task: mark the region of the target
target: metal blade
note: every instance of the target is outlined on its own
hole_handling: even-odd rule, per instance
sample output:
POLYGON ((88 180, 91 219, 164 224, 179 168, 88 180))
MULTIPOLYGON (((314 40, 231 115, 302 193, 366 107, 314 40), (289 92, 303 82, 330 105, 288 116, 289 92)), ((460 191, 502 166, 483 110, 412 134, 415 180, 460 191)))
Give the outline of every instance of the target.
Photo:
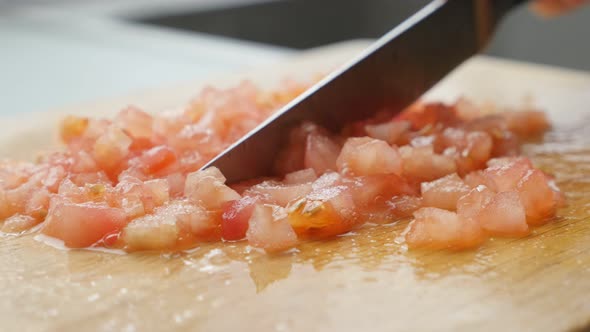
MULTIPOLYGON (((251 132, 202 168, 214 166, 219 168, 230 183, 270 174, 277 153, 289 129, 304 120, 309 120, 336 132, 346 123, 367 118, 383 108, 398 112, 416 100, 449 72, 478 51, 482 43, 482 27, 477 25, 482 15, 481 2, 460 0, 434 0, 381 38, 354 60, 331 74, 280 110, 251 132)), ((485 29, 490 30, 490 21, 488 17, 485 29)), ((486 31, 484 39, 490 34, 486 31)))

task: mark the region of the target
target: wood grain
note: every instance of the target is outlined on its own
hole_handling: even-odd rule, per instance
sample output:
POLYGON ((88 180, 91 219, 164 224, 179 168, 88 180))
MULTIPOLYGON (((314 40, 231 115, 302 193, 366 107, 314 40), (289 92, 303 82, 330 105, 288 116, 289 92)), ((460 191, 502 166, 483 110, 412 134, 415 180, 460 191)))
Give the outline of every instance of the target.
MULTIPOLYGON (((582 328, 590 323, 590 141, 587 136, 590 126, 582 119, 590 113, 590 75, 557 69, 479 57, 465 65, 429 94, 429 98, 451 99, 462 93, 476 99, 515 105, 528 93, 547 110, 558 125, 547 135, 545 144, 529 144, 526 150, 541 167, 556 174, 559 183, 567 192, 569 204, 554 223, 538 228, 524 239, 493 239, 477 250, 457 253, 407 250, 399 240, 406 223, 366 228, 328 242, 303 244, 296 251, 268 257, 242 244, 204 244, 190 253, 163 255, 144 253, 124 255, 73 250, 58 250, 34 240, 32 236, 0 238, 0 330, 5 331, 342 331, 503 331, 562 331, 582 328)), ((352 43, 317 51, 282 68, 221 79, 219 83, 227 84, 250 75, 263 83, 275 75, 293 73, 314 74, 338 63, 358 50, 362 43, 352 43)), ((0 150, 6 155, 22 155, 46 144, 55 116, 74 108, 57 111, 43 117, 48 120, 36 123, 36 136, 28 136, 33 128, 15 119, 12 131, 0 137, 0 150)), ((94 114, 132 102, 153 110, 181 105, 202 83, 79 107, 94 114)))

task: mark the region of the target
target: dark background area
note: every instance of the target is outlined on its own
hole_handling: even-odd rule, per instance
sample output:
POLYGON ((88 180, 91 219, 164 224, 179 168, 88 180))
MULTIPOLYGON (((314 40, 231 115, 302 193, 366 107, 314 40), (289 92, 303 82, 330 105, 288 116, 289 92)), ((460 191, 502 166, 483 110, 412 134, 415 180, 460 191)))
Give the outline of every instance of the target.
MULTIPOLYGON (((377 0, 357 1, 335 0, 284 0, 250 4, 246 3, 215 9, 183 10, 179 12, 136 17, 132 20, 143 23, 191 31, 195 31, 300 49, 304 49, 340 41, 361 38, 377 38, 417 10, 429 1, 421 0, 377 0)), ((534 62, 569 67, 577 69, 590 70, 590 6, 554 19, 548 20, 537 17, 528 10, 525 5, 511 13, 499 28, 496 35, 487 52, 493 55, 534 62)))

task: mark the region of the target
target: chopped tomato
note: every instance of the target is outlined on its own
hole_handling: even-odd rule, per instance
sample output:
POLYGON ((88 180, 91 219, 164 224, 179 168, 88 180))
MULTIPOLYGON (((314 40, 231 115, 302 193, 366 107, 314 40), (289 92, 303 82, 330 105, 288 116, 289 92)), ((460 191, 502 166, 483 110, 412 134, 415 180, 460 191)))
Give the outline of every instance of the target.
POLYGON ((459 176, 455 173, 430 182, 423 182, 421 188, 423 199, 423 205, 426 206, 435 207, 450 210, 455 210, 457 206, 457 200, 469 192, 469 188, 459 176))
POLYGON ((402 170, 402 161, 397 148, 389 146, 386 142, 366 137, 354 137, 348 139, 344 145, 336 162, 339 171, 348 174, 359 176, 363 175, 386 174, 401 174, 402 170))
POLYGON ((51 202, 50 209, 43 227, 42 232, 47 235, 63 240, 66 246, 74 248, 81 248, 90 246, 100 240, 107 234, 118 231, 124 227, 126 223, 126 217, 125 212, 121 209, 110 207, 103 203, 73 203, 55 197, 51 202))
POLYGON ((388 108, 380 110, 372 117, 347 124, 338 132, 331 132, 311 122, 305 122, 289 130, 286 145, 277 153, 272 176, 229 184, 217 168, 200 169, 210 160, 263 121, 307 86, 290 84, 278 91, 263 92, 247 81, 238 86, 226 90, 207 88, 185 108, 151 115, 135 106, 126 107, 112 119, 69 117, 61 123, 60 134, 66 144, 62 151, 45 153, 34 162, 0 161, 0 221, 3 231, 20 233, 42 222, 44 234, 62 239, 69 247, 108 246, 129 250, 177 250, 193 247, 203 241, 245 239, 253 246, 269 251, 285 250, 294 246, 302 239, 319 239, 337 236, 363 224, 391 222, 415 215, 406 237, 411 247, 466 248, 481 244, 488 236, 523 236, 533 226, 552 220, 565 199, 552 178, 536 168, 527 158, 517 157, 521 140, 540 134, 548 128, 546 116, 534 110, 518 113, 499 112, 493 105, 475 105, 463 99, 454 104, 416 103, 395 117, 388 108))
POLYGON ((481 209, 476 218, 479 222, 482 228, 487 232, 493 235, 512 236, 522 236, 528 234, 528 226, 526 222, 525 210, 520 201, 518 193, 512 191, 510 192, 502 192, 495 195, 488 204, 481 209))
POLYGON ((485 239, 483 232, 477 222, 473 219, 460 217, 457 213, 437 208, 428 207, 417 210, 414 214, 415 218, 410 225, 408 233, 406 235, 406 241, 410 247, 425 247, 435 249, 447 248, 456 249, 462 249, 474 247, 482 243, 485 239))
POLYGON ((279 207, 268 205, 260 205, 255 205, 249 220, 249 226, 247 232, 247 236, 249 243, 256 247, 262 248, 269 252, 281 251, 293 247, 297 242, 297 236, 288 221, 286 212, 279 207))
POLYGON ((333 141, 329 137, 316 133, 311 133, 307 138, 304 156, 304 167, 313 169, 318 174, 322 174, 330 170, 336 170, 336 160, 340 152, 340 146, 333 141))
POLYGON ((255 197, 245 196, 238 200, 228 201, 223 204, 223 211, 221 225, 221 234, 223 239, 231 241, 240 240, 245 238, 248 227, 248 221, 250 218, 255 205, 258 199, 255 197))
POLYGON ((551 216, 555 215, 559 198, 555 194, 549 185, 547 177, 539 170, 534 170, 528 170, 524 176, 519 181, 517 187, 518 194, 526 212, 526 218, 528 223, 532 225, 544 224, 551 216))

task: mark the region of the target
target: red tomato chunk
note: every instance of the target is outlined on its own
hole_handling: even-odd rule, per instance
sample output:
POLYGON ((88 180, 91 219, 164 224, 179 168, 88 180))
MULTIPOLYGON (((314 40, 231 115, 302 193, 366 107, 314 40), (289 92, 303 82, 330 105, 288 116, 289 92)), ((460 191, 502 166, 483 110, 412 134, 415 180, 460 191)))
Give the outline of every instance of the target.
POLYGON ((531 227, 551 221, 564 198, 551 177, 535 167, 527 158, 518 156, 521 140, 541 134, 550 127, 544 114, 534 110, 491 113, 462 98, 456 104, 417 103, 396 116, 383 111, 373 118, 350 124, 339 133, 333 133, 313 123, 304 123, 290 131, 286 144, 276 158, 273 175, 230 185, 220 171, 214 168, 199 171, 200 167, 305 89, 307 85, 290 83, 280 90, 264 93, 248 82, 228 90, 206 89, 183 110, 152 115, 134 106, 125 107, 113 120, 69 116, 61 123, 60 136, 65 144, 64 150, 43 155, 34 163, 8 161, 0 162, 0 232, 22 233, 32 229, 61 240, 69 247, 107 246, 132 251, 142 250, 173 251, 194 247, 204 241, 246 241, 254 247, 270 252, 286 250, 307 239, 325 239, 341 235, 367 223, 391 223, 411 218, 405 237, 409 247, 462 249, 476 247, 492 236, 519 237, 527 235, 531 227))

